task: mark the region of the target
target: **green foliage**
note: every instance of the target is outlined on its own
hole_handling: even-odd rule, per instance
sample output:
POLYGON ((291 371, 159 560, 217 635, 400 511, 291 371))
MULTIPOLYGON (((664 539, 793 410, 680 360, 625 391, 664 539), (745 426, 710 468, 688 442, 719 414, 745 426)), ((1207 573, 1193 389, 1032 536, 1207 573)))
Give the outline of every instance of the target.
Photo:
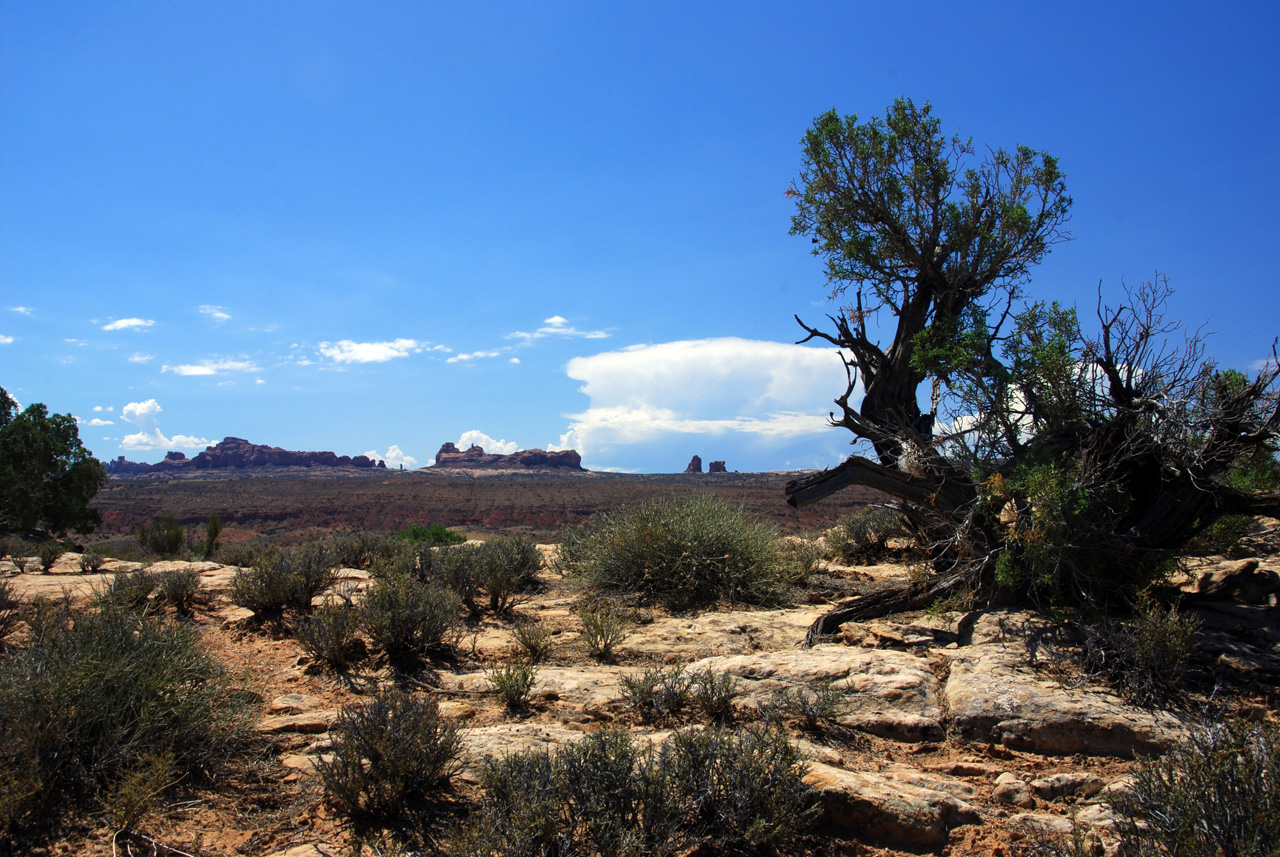
POLYGON ((78 565, 83 573, 96 573, 101 569, 105 562, 105 558, 95 550, 91 549, 82 553, 78 561, 78 565))
POLYGON ((513 857, 554 854, 663 855, 687 851, 702 843, 726 849, 760 849, 782 846, 807 827, 813 816, 811 792, 802 782, 803 765, 784 734, 758 729, 737 733, 708 729, 677 732, 657 750, 639 748, 626 733, 609 729, 591 734, 577 744, 554 752, 526 752, 487 762, 480 779, 485 792, 481 811, 451 853, 470 855, 504 854, 513 857))
POLYGON ((490 610, 496 614, 507 614, 513 606, 516 594, 527 589, 536 582, 536 575, 542 564, 542 555, 531 540, 521 537, 500 536, 484 542, 479 549, 479 558, 481 582, 488 596, 490 610))
POLYGON ((1089 673, 1102 676, 1130 700, 1141 705, 1168 702, 1179 687, 1185 662, 1197 651, 1195 641, 1201 622, 1195 615, 1180 613, 1173 607, 1165 608, 1144 593, 1136 602, 1132 617, 1127 620, 1106 618, 1085 627, 1085 640, 1083 648, 1083 668, 1089 673))
POLYGON ((156 604, 173 607, 179 614, 190 615, 200 592, 201 577, 199 572, 191 568, 156 572, 156 604))
POLYGON ((392 659, 412 658, 447 645, 459 622, 459 599, 450 589, 436 584, 427 584, 410 577, 396 577, 378 581, 366 591, 360 610, 361 626, 373 641, 392 659))
POLYGON ((695 676, 687 672, 678 662, 669 668, 658 666, 647 667, 641 674, 622 677, 623 699, 644 723, 655 723, 673 720, 681 715, 691 702, 695 676))
POLYGON ((149 599, 160 583, 159 575, 144 567, 115 574, 110 582, 97 594, 97 600, 101 603, 127 609, 137 609, 148 603, 149 599))
POLYGON ((908 533, 903 517, 893 509, 881 506, 864 506, 842 519, 824 534, 829 550, 846 563, 868 565, 877 563, 887 552, 889 539, 905 537, 908 533))
POLYGON ((524 657, 531 663, 538 663, 547 660, 555 648, 554 633, 549 627, 534 620, 524 620, 516 623, 512 629, 512 638, 523 653, 524 657))
POLYGON ((727 673, 718 673, 708 668, 694 675, 692 690, 692 703, 711 722, 720 725, 728 724, 734 717, 733 701, 737 694, 736 682, 733 676, 727 673))
POLYGON ((217 512, 213 512, 210 516, 206 524, 206 538, 201 551, 203 558, 207 560, 212 560, 217 550, 217 546, 218 539, 223 529, 223 525, 220 517, 217 512))
POLYGON ((489 670, 487 674, 488 681, 501 700, 508 711, 515 712, 523 710, 527 705, 536 680, 537 669, 531 662, 519 659, 514 659, 489 670))
POLYGON ((21 602, 11 582, 7 580, 0 580, 0 652, 4 648, 6 637, 15 630, 22 617, 22 607, 21 602))
POLYGON ((630 634, 631 623, 627 613, 609 602, 601 601, 584 606, 578 614, 583 628, 581 637, 591 655, 601 660, 611 660, 615 648, 630 634))
POLYGON ((181 775, 199 775, 221 764, 244 737, 250 713, 222 670, 203 650, 193 629, 104 603, 94 611, 78 615, 71 625, 64 614, 41 630, 35 628, 28 648, 0 662, 0 731, 7 737, 0 747, 0 830, 17 831, 78 807, 156 754, 171 756, 174 771, 181 775))
POLYGON ((439 523, 433 523, 425 527, 416 523, 411 525, 405 530, 400 530, 395 537, 411 542, 428 546, 446 546, 466 542, 466 537, 462 535, 449 530, 439 523))
POLYGON ((153 519, 149 525, 145 520, 139 524, 136 537, 140 545, 152 555, 163 558, 173 558, 179 556, 185 547, 187 539, 186 531, 171 514, 153 519))
POLYGON ((100 514, 88 506, 107 479, 105 467, 82 446, 75 419, 70 414, 50 415, 43 404, 33 404, 18 414, 16 402, 0 388, 0 532, 33 532, 42 526, 56 534, 68 532, 89 533, 101 523, 100 514))
POLYGON ((359 820, 388 820, 402 813, 413 802, 437 792, 457 770, 462 745, 454 725, 440 716, 436 702, 432 697, 418 697, 396 689, 381 690, 366 703, 343 707, 331 732, 332 742, 330 759, 320 758, 316 766, 329 804, 342 815, 359 820))
POLYGON ((356 652, 356 631, 359 625, 359 616, 354 604, 344 598, 326 598, 325 602, 295 629, 295 636, 304 651, 337 672, 344 672, 352 665, 356 652))
POLYGON ((820 731, 837 725, 839 716, 846 709, 848 701, 846 690, 837 687, 829 680, 821 680, 808 685, 777 689, 770 702, 770 708, 784 717, 797 719, 805 730, 820 731))
POLYGON ((286 551, 271 549, 258 552, 254 558, 255 567, 240 570, 233 578, 229 590, 229 597, 232 602, 256 613, 270 616, 281 614, 288 606, 305 613, 310 612, 313 599, 335 581, 334 555, 324 543, 313 543, 286 551))
POLYGON ((388 537, 370 533, 360 532, 343 535, 333 540, 333 550, 336 563, 340 567, 370 569, 378 559, 389 560, 402 552, 405 546, 403 541, 394 537, 388 537))
POLYGON ((481 586, 484 569, 480 549, 477 545, 467 544, 453 547, 436 549, 432 553, 432 564, 431 573, 458 596, 472 617, 478 617, 481 611, 477 601, 481 586))
POLYGON ((672 609, 689 609, 726 601, 759 604, 779 600, 785 585, 785 571, 778 551, 776 531, 770 526, 750 519, 743 510, 711 496, 650 500, 597 516, 579 527, 566 528, 561 534, 560 563, 567 576, 598 592, 634 592, 646 601, 656 601, 672 609))
POLYGON ((56 563, 65 552, 65 548, 56 542, 50 542, 40 543, 37 552, 37 557, 41 568, 44 573, 50 573, 56 563))
POLYGON ((1143 760, 1136 769, 1133 789, 1114 793, 1109 800, 1121 819, 1119 826, 1124 853, 1186 857, 1217 854, 1244 857, 1269 857, 1280 851, 1280 731, 1273 725, 1234 720, 1194 732, 1188 741, 1160 757, 1143 760))

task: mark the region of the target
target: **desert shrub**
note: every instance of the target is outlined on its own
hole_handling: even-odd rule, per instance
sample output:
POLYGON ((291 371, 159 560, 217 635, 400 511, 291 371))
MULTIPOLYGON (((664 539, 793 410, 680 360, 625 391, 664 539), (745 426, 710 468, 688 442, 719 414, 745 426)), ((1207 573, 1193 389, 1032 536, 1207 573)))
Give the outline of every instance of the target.
POLYGON ((22 617, 22 606, 11 582, 6 580, 0 580, 0 649, 2 649, 5 640, 8 636, 17 626, 22 617))
POLYGON ((223 525, 220 516, 215 512, 210 515, 206 524, 206 537, 205 541, 201 547, 201 554, 205 560, 212 560, 218 548, 218 539, 223 529, 223 525))
POLYGON ((1134 703, 1149 704, 1167 700, 1180 684, 1184 665, 1195 652, 1195 638, 1201 624, 1197 617, 1179 612, 1173 607, 1165 608, 1146 594, 1139 596, 1130 619, 1105 618, 1084 627, 1083 668, 1086 674, 1100 676, 1134 703))
POLYGON ((130 609, 136 609, 146 604, 159 585, 160 580, 159 575, 144 567, 115 574, 110 582, 97 593, 98 601, 130 609))
POLYGON ((562 533, 559 562, 567 575, 598 592, 634 592, 643 600, 660 603, 672 609, 689 609, 722 601, 762 603, 777 599, 786 584, 773 527, 750 519, 743 510, 710 496, 647 501, 600 515, 578 527, 566 528, 562 533))
POLYGON ((407 529, 397 532, 396 537, 407 541, 432 547, 459 544, 466 541, 466 536, 450 531, 441 524, 435 523, 425 526, 414 523, 410 525, 407 529))
POLYGON ((536 575, 541 565, 542 557, 535 544, 527 538, 501 536, 484 542, 479 549, 479 571, 481 584, 489 598, 489 608, 493 613, 506 614, 513 605, 512 600, 515 594, 526 589, 536 581, 536 575))
POLYGON ((489 670, 487 674, 488 681, 509 712, 523 710, 527 705, 536 680, 537 668, 530 662, 518 658, 489 670))
POLYGON ((630 634, 631 622, 626 612, 607 601, 599 601, 584 606, 578 613, 583 628, 581 638, 592 656, 602 660, 610 659, 613 655, 614 649, 630 634))
POLYGON ((465 544, 452 547, 436 549, 433 553, 431 574, 458 595, 472 617, 479 616, 480 610, 477 601, 481 586, 483 570, 480 549, 477 545, 465 544))
POLYGON ((251 568, 257 565, 259 556, 264 552, 265 548, 261 545, 251 542, 236 542, 223 546, 219 551, 219 562, 223 565, 244 568, 251 568))
POLYGON ((621 679, 624 702, 646 723, 662 722, 676 718, 689 706, 692 698, 692 689, 695 677, 677 663, 668 668, 656 666, 646 668, 639 675, 625 676, 621 679))
POLYGON ((369 637, 392 659, 417 656, 448 644, 450 636, 458 626, 459 599, 447 588, 433 584, 427 584, 410 577, 398 577, 378 581, 366 591, 360 610, 361 625, 369 637))
POLYGON ((1070 834, 1063 834, 1038 826, 1033 826, 1025 837, 1012 845, 1011 857, 1099 857, 1107 852, 1105 847, 1096 834, 1080 824, 1073 824, 1070 834))
POLYGON ((172 751, 145 752, 113 781, 107 784, 103 801, 114 830, 130 830, 149 812, 158 796, 173 786, 183 777, 176 768, 172 751))
POLYGON ((45 574, 51 572, 55 564, 58 560, 65 552, 65 548, 56 542, 45 542, 40 544, 37 550, 37 557, 40 567, 45 574))
POLYGON ((78 561, 78 565, 83 573, 96 573, 101 569, 105 562, 105 557, 91 549, 82 553, 78 561))
POLYGON ((1218 854, 1262 857, 1276 854, 1280 848, 1280 730, 1273 725, 1234 720, 1194 732, 1188 741, 1162 756, 1141 761, 1134 772, 1133 789, 1115 793, 1108 800, 1121 818, 1118 827, 1126 853, 1180 857, 1218 854))
POLYGON ((538 663, 546 660, 555 648, 554 633, 550 628, 536 621, 527 620, 517 622, 512 630, 512 638, 528 661, 532 663, 538 663))
POLYGON ((336 671, 343 672, 351 665, 355 654, 356 632, 359 625, 359 617, 355 606, 346 598, 326 598, 325 602, 295 628, 295 637, 305 652, 336 671))
POLYGON ((332 746, 328 760, 321 756, 316 766, 329 804, 342 815, 357 819, 387 819, 402 813, 414 800, 428 796, 457 771, 462 746, 455 727, 440 715, 434 698, 415 696, 393 688, 377 692, 367 703, 344 706, 331 732, 332 746))
POLYGON ((171 558, 180 555, 185 547, 187 538, 185 530, 175 519, 173 514, 155 518, 149 523, 144 521, 139 524, 136 537, 140 545, 152 555, 165 558, 171 558))
POLYGON ((371 576, 378 579, 383 579, 401 576, 416 576, 418 567, 417 553, 412 545, 401 545, 399 550, 393 553, 379 553, 372 558, 368 565, 368 570, 371 576))
POLYGON ((733 700, 737 695, 737 687, 734 677, 728 673, 719 673, 708 668, 694 675, 691 689, 693 705, 711 722, 722 725, 731 722, 734 716, 733 700))
POLYGON ((770 701, 770 708, 780 716, 798 720, 803 728, 810 731, 819 731, 836 725, 847 704, 847 691, 837 687, 829 680, 822 680, 811 684, 780 689, 774 692, 770 701))
POLYGON ((530 751, 487 762, 480 778, 485 794, 480 812, 453 850, 454 854, 489 855, 599 854, 603 857, 644 854, 660 855, 686 851, 703 842, 728 848, 763 848, 780 845, 804 829, 813 818, 811 792, 803 783, 800 759, 783 734, 759 729, 737 734, 707 728, 676 733, 657 750, 640 749, 624 731, 603 730, 557 752, 530 751))
POLYGON ((777 540, 777 547, 781 572, 783 581, 790 585, 803 585, 810 575, 816 571, 822 558, 822 552, 819 544, 808 539, 796 537, 788 537, 777 540))
POLYGON ((199 595, 201 584, 201 576, 197 570, 190 568, 155 573, 156 584, 155 597, 157 604, 171 606, 180 614, 190 614, 199 595))
POLYGON ((333 549, 335 560, 339 567, 369 569, 378 558, 390 558, 399 553, 404 547, 404 542, 396 538, 365 532, 344 534, 333 540, 333 549))
POLYGON ((858 564, 876 564, 887 552, 889 538, 905 537, 908 533, 902 516, 894 510, 883 506, 864 506, 841 520, 824 534, 830 552, 844 562, 858 564))
POLYGON ((200 774, 216 766, 244 736, 249 714, 243 697, 233 690, 223 670, 203 650, 193 629, 106 604, 56 631, 34 635, 29 647, 0 663, 0 730, 6 737, 0 748, 0 829, 18 830, 90 801, 108 784, 137 767, 148 754, 172 754, 174 770, 187 777, 200 774))
POLYGON ((313 599, 322 592, 332 586, 336 579, 335 567, 336 561, 332 550, 324 543, 312 542, 293 549, 285 554, 282 561, 294 581, 293 603, 296 608, 305 612, 310 612, 313 599))
POLYGON ((240 570, 233 578, 229 590, 229 596, 233 603, 262 615, 279 615, 287 606, 309 613, 313 598, 333 584, 335 579, 334 556, 324 544, 313 543, 287 551, 272 549, 259 552, 255 558, 254 568, 240 570))
POLYGON ((35 595, 22 612, 23 619, 28 626, 29 632, 28 647, 44 646, 71 628, 71 609, 67 598, 51 599, 43 595, 35 595))

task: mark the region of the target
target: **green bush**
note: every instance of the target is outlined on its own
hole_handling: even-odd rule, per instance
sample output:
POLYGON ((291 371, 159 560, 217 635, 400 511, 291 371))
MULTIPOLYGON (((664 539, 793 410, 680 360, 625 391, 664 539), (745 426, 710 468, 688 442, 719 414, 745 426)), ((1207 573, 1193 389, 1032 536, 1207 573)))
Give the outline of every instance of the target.
POLYGON ((42 595, 35 595, 22 613, 29 630, 28 648, 36 647, 48 644, 70 629, 72 616, 69 602, 65 597, 60 599, 50 599, 42 595))
POLYGON ((316 659, 338 672, 345 672, 352 664, 356 651, 356 631, 359 625, 359 617, 355 606, 345 598, 327 598, 324 604, 296 628, 295 635, 303 650, 316 659))
POLYGON ((199 595, 201 584, 201 574, 193 568, 185 568, 156 573, 156 600, 158 604, 172 606, 179 614, 190 615, 199 595))
POLYGON ((22 617, 22 606, 12 584, 6 580, 0 580, 0 650, 3 650, 5 640, 12 631, 16 629, 18 623, 22 617))
POLYGON ((404 547, 404 542, 396 538, 370 533, 361 532, 343 535, 333 540, 332 548, 337 566, 347 568, 370 569, 378 558, 388 559, 400 553, 404 547))
POLYGON ((887 552, 889 539, 905 537, 908 533, 903 517, 895 510, 881 506, 864 506, 841 520, 825 533, 825 539, 832 554, 847 563, 869 565, 879 562, 887 552))
POLYGON ((58 559, 65 553, 65 549, 59 544, 55 542, 44 542, 38 548, 37 555, 40 567, 44 573, 50 573, 58 559))
POLYGON ((536 680, 537 670, 533 664, 527 661, 516 659, 491 669, 487 674, 488 681, 509 712, 522 711, 527 705, 536 680))
POLYGON ((480 778, 485 794, 479 815, 459 838, 452 853, 470 855, 600 854, 604 857, 685 852, 703 843, 728 849, 760 849, 782 845, 804 829, 813 819, 811 791, 802 783, 803 768, 798 755, 782 733, 757 729, 737 734, 714 729, 678 731, 657 750, 638 748, 626 732, 603 730, 557 752, 526 752, 487 762, 480 778))
POLYGON ((1270 724, 1257 724, 1236 720, 1195 732, 1188 741, 1160 757, 1141 761, 1134 772, 1133 789, 1114 793, 1108 800, 1120 817, 1119 829, 1125 853, 1185 857, 1220 854, 1244 857, 1268 857, 1280 852, 1280 729, 1270 724))
POLYGON ((91 549, 82 553, 78 561, 78 565, 83 573, 96 573, 101 569, 105 562, 105 557, 91 549))
POLYGON ((392 659, 415 657, 447 645, 459 622, 459 600, 453 592, 442 586, 424 583, 411 577, 398 577, 378 581, 366 591, 360 610, 361 625, 370 638, 392 659))
POLYGON ((99 601, 130 609, 136 609, 146 604, 159 585, 159 575, 144 567, 115 574, 109 584, 102 588, 97 597, 99 601))
POLYGON ((708 496, 647 501, 600 515, 580 526, 565 529, 561 535, 560 563, 566 575, 597 592, 633 592, 643 600, 660 603, 671 609, 689 609, 724 601, 760 604, 777 600, 785 588, 786 576, 773 527, 750 519, 742 509, 708 496))
POLYGON ((154 518, 149 524, 145 520, 139 524, 136 537, 140 545, 154 556, 165 558, 179 557, 186 545, 187 537, 184 527, 175 520, 174 515, 170 514, 163 517, 154 518))
POLYGON ((310 612, 313 598, 333 584, 335 578, 335 556, 324 544, 314 543, 287 551, 268 549, 257 553, 254 567, 237 572, 229 588, 229 597, 232 602, 255 613, 269 616, 281 614, 287 606, 305 613, 310 612))
POLYGON ((329 804, 342 815, 356 819, 390 819, 402 813, 412 801, 428 796, 457 771, 462 746, 455 727, 441 716, 434 698, 414 696, 396 689, 379 691, 369 702, 343 707, 331 732, 332 744, 329 758, 321 757, 316 766, 329 804))
POLYGON ((840 715, 847 707, 847 694, 845 690, 838 688, 829 680, 815 682, 811 685, 778 689, 770 701, 770 708, 781 716, 798 720, 803 728, 810 731, 818 731, 835 726, 840 715))
POLYGON ((537 663, 547 660, 555 648, 554 634, 550 628, 536 621, 528 620, 517 622, 511 631, 513 640, 521 650, 525 658, 532 663, 537 663))
POLYGON ((488 597, 490 610, 496 614, 506 614, 511 610, 516 593, 526 590, 536 581, 536 575, 542 563, 542 557, 535 544, 527 538, 501 536, 484 542, 479 549, 480 582, 488 597))
POLYGON ((709 668, 694 675, 692 687, 692 703, 712 723, 723 725, 732 721, 734 717, 733 701, 737 694, 736 682, 733 676, 727 673, 717 673, 709 668))
POLYGON ((479 617, 480 608, 477 602, 482 582, 483 570, 480 548, 476 545, 467 544, 433 550, 431 574, 439 580, 459 597, 472 617, 479 617))
POLYGON ((264 546, 251 542, 236 542, 223 546, 219 551, 218 561, 223 565, 244 568, 251 568, 257 565, 259 556, 265 551, 264 546))
POLYGON ((602 601, 589 604, 580 610, 579 615, 583 628, 581 637, 591 655, 601 660, 607 660, 612 658, 614 650, 630 634, 631 622, 625 612, 608 602, 602 601))
POLYGON ((1082 663, 1085 673, 1102 677, 1133 703, 1144 705, 1167 701, 1180 685, 1184 664, 1195 652, 1195 639, 1200 627, 1200 620, 1192 615, 1180 613, 1173 607, 1165 608, 1144 593, 1139 597, 1129 620, 1106 618, 1084 627, 1085 640, 1082 649, 1082 663))
POLYGON ((649 667, 639 674, 622 678, 623 699, 628 707, 635 711, 644 723, 655 723, 673 720, 683 713, 692 701, 695 676, 689 673, 678 663, 668 668, 657 666, 649 667))
POLYGON ((136 768, 148 754, 172 754, 175 770, 185 776, 197 776, 217 766, 244 737, 250 713, 242 695, 235 693, 224 671, 203 650, 193 629, 106 604, 68 624, 65 613, 34 635, 28 648, 0 662, 0 732, 6 736, 0 747, 0 830, 20 830, 77 807, 89 805, 106 785, 136 768))
POLYGON ((433 523, 425 527, 415 523, 397 533, 396 537, 407 541, 432 547, 459 544, 467 540, 465 536, 451 531, 438 523, 433 523))

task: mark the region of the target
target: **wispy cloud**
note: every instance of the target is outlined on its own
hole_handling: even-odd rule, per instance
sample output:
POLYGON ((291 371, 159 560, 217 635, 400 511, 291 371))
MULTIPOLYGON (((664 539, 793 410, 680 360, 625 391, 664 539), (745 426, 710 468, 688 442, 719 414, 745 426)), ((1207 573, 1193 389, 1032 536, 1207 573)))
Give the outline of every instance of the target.
POLYGON ((229 320, 232 317, 226 312, 224 307, 213 305, 203 305, 198 308, 200 313, 209 317, 215 321, 222 322, 229 320))
POLYGON ((128 329, 139 329, 151 327, 155 324, 154 320, 135 318, 125 318, 111 322, 103 326, 101 330, 108 331, 112 331, 128 329))
POLYGON ((0 345, 6 345, 11 344, 15 341, 15 337, 4 335, 0 335, 0 345))
POLYGON ((508 338, 520 340, 524 344, 547 337, 598 339, 608 338, 610 334, 604 330, 586 331, 581 331, 570 325, 564 317, 556 315, 544 320, 544 326, 539 328, 532 332, 518 331, 508 334, 508 338))
POLYGON ((446 363, 452 363, 463 362, 478 359, 490 358, 499 356, 501 352, 497 351, 475 351, 477 352, 458 354, 447 358, 446 363))
POLYGON ((342 340, 335 343, 321 342, 318 347, 318 352, 336 363, 348 364, 355 363, 379 363, 409 356, 414 353, 419 353, 427 347, 428 343, 406 338, 399 338, 391 341, 371 342, 358 342, 351 340, 342 340))
POLYGON ((127 358, 129 362, 136 363, 147 363, 154 359, 155 356, 139 352, 136 352, 127 358))
POLYGON ((31 308, 23 306, 18 306, 10 308, 14 312, 26 315, 32 315, 33 311, 31 308))
POLYGON ((132 451, 159 450, 169 450, 177 448, 193 448, 206 447, 210 443, 207 439, 179 434, 169 437, 164 436, 158 427, 157 416, 162 409, 154 398, 141 402, 133 402, 126 404, 122 410, 122 418, 138 427, 141 431, 127 435, 121 440, 121 445, 124 449, 132 451))
POLYGON ((259 372, 260 368, 248 360, 208 359, 196 364, 184 364, 172 366, 166 365, 162 366, 162 372, 170 372, 182 376, 210 376, 222 374, 228 372, 259 372))

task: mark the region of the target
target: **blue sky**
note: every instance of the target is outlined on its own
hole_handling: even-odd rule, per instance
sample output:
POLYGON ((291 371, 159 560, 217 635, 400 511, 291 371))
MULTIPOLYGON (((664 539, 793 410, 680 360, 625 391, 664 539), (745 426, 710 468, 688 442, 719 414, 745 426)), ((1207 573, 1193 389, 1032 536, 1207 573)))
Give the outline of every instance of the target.
POLYGON ((989 147, 1033 146, 1058 157, 1075 203, 1067 242, 1034 271, 1030 296, 1074 303, 1090 318, 1100 284, 1107 297, 1163 271, 1176 291, 1172 313, 1212 332, 1208 351, 1225 366, 1250 367, 1265 359, 1280 328, 1276 260, 1280 255, 1280 12, 1274 4, 1078 3, 334 3, 330 2, 80 3, 0 2, 0 383, 23 405, 36 401, 81 418, 81 438, 98 457, 156 461, 172 448, 192 454, 227 435, 294 449, 323 449, 427 465, 442 442, 479 442, 491 451, 575 446, 591 469, 680 471, 694 453, 741 471, 831 466, 848 453, 849 434, 822 424, 844 376, 831 350, 796 346, 795 312, 813 322, 829 309, 821 267, 806 239, 787 235, 792 206, 782 193, 799 171, 801 134, 822 111, 877 115, 899 95, 932 103, 944 126, 989 147))

